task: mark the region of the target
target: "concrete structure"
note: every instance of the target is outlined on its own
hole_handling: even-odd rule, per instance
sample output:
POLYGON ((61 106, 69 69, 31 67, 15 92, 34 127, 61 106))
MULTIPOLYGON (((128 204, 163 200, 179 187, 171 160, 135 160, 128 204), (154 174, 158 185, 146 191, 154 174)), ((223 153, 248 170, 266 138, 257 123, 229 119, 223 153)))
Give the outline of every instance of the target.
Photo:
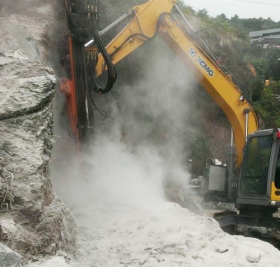
POLYGON ((280 28, 276 28, 278 29, 261 30, 259 31, 253 31, 249 33, 250 40, 252 44, 262 45, 265 49, 266 48, 271 46, 280 48, 280 28))

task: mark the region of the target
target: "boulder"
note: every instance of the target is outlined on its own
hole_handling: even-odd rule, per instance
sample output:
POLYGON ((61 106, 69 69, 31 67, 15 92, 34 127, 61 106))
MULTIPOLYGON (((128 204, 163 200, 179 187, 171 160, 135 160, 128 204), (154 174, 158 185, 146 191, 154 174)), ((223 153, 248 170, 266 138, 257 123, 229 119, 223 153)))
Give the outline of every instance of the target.
POLYGON ((0 174, 0 240, 14 250, 23 255, 25 260, 30 259, 36 255, 54 255, 59 250, 63 250, 71 254, 75 251, 75 239, 76 231, 74 221, 70 213, 54 193, 50 179, 49 165, 51 158, 53 139, 53 123, 52 100, 55 90, 55 77, 51 68, 43 66, 38 62, 1 55, 0 60, 0 174))

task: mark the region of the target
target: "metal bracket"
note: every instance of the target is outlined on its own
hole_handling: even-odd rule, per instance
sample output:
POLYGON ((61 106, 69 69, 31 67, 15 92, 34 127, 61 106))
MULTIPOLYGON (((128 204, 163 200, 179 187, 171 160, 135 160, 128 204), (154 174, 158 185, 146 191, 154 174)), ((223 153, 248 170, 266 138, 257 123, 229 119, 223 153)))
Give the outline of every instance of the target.
MULTIPOLYGON (((104 35, 109 31, 122 22, 126 19, 130 17, 131 17, 131 18, 135 16, 135 12, 133 9, 129 11, 123 15, 119 18, 104 29, 101 31, 99 31, 99 35, 100 37, 104 35)), ((90 46, 93 42, 94 44, 94 39, 92 39, 86 43, 85 46, 86 47, 90 46)))

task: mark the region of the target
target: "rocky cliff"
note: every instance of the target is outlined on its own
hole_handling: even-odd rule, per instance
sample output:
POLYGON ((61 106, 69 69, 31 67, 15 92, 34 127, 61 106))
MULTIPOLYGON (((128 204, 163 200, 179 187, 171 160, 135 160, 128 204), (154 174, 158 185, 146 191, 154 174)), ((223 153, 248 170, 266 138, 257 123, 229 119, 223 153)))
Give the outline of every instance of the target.
MULTIPOLYGON (((34 19, 30 16, 6 13, 2 10, 0 34, 1 39, 0 46, 0 173, 0 241, 23 256, 24 260, 33 259, 42 255, 54 255, 59 249, 74 255, 75 247, 75 224, 70 213, 53 191, 50 179, 49 166, 53 141, 53 122, 52 101, 55 91, 56 80, 53 70, 47 66, 47 61, 44 55, 43 41, 49 28, 47 17, 39 19, 34 19)), ((35 14, 37 18, 39 13, 43 13, 44 9, 41 5, 35 14)), ((49 5, 45 7, 45 12, 51 12, 49 5)), ((52 22, 52 17, 50 13, 48 17, 52 22)))

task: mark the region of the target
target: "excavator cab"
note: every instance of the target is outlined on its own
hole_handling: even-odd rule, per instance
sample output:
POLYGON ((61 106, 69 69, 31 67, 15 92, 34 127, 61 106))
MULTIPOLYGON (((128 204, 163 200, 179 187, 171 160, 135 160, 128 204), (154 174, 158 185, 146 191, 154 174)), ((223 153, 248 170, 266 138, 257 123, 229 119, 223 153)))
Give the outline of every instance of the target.
POLYGON ((269 207, 274 207, 280 206, 280 153, 279 149, 280 145, 280 133, 277 128, 274 130, 267 130, 257 131, 249 136, 244 153, 243 162, 241 167, 239 183, 239 187, 237 201, 237 206, 249 205, 253 205, 269 207))
POLYGON ((238 189, 238 193, 235 206, 240 212, 224 212, 215 214, 214 217, 219 223, 222 229, 230 233, 234 233, 238 225, 262 226, 268 228, 280 230, 280 220, 274 216, 280 206, 280 133, 279 129, 271 129, 257 131, 249 135, 244 150, 244 155, 240 171, 238 189))
POLYGON ((272 135, 256 136, 254 135, 248 139, 244 157, 242 166, 241 170, 240 181, 239 189, 240 195, 244 196, 253 197, 265 197, 269 186, 268 181, 268 174, 270 158, 273 142, 272 135))
MULTIPOLYGON (((252 205, 271 206, 272 187, 273 189, 272 183, 280 185, 280 157, 275 167, 274 161, 278 156, 277 148, 278 140, 277 136, 278 132, 276 134, 271 130, 266 130, 264 131, 258 131, 250 135, 249 136, 244 149, 244 155, 239 174, 239 181, 238 186, 231 185, 230 191, 226 192, 227 186, 223 185, 221 191, 227 193, 228 198, 229 197, 237 196, 238 209, 242 205, 252 205)), ((209 181, 215 181, 213 178, 221 180, 217 174, 211 175, 211 170, 209 173, 209 181)), ((225 181, 228 174, 223 174, 223 181, 225 181)), ((232 179, 232 183, 236 183, 236 179, 232 179)), ((220 168, 220 166, 215 166, 216 168, 220 168)), ((213 192, 217 195, 217 191, 213 192)), ((209 186, 209 193, 211 189, 209 186)), ((216 181, 215 186, 218 184, 216 181)), ((230 183, 229 179, 227 183, 230 183)))

